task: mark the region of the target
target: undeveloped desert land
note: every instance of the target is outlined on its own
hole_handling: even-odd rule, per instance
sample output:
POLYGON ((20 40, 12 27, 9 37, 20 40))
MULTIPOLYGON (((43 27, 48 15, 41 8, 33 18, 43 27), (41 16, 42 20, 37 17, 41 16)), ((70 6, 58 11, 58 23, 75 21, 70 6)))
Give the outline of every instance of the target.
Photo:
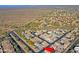
POLYGON ((79 28, 78 24, 79 26, 79 10, 77 9, 63 9, 59 8, 51 9, 42 9, 44 8, 38 9, 40 8, 35 9, 31 8, 32 9, 1 9, 0 12, 0 34, 4 34, 4 33, 9 31, 12 30, 17 30, 15 29, 22 30, 30 30, 37 31, 35 30, 49 29, 47 30, 52 29, 61 28, 66 29, 70 29, 79 28))
POLYGON ((0 34, 2 34, 10 30, 20 27, 24 25, 28 22, 44 15, 45 15, 50 12, 50 10, 38 9, 0 9, 0 34))

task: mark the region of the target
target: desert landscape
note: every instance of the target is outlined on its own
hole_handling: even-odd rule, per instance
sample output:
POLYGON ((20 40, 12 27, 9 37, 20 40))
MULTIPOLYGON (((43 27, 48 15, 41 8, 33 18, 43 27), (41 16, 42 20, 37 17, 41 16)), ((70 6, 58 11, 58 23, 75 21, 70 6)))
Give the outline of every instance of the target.
POLYGON ((38 7, 28 8, 22 8, 6 9, 0 9, 0 51, 4 53, 16 53, 14 52, 19 53, 46 53, 50 52, 55 53, 79 53, 79 10, 78 5, 76 8, 72 8, 75 6, 72 7, 71 5, 71 8, 64 6, 62 8, 58 6, 53 6, 55 7, 49 6, 36 6, 38 7), (52 51, 45 50, 48 48, 52 50, 52 51), (7 47, 6 45, 7 43, 7 47))
POLYGON ((36 9, 2 9, 4 10, 0 10, 0 35, 6 32, 11 29, 18 28, 19 26, 23 26, 24 25, 29 21, 36 19, 42 16, 42 15, 46 15, 44 14, 49 13, 49 10, 44 10, 40 9, 42 10, 36 9))

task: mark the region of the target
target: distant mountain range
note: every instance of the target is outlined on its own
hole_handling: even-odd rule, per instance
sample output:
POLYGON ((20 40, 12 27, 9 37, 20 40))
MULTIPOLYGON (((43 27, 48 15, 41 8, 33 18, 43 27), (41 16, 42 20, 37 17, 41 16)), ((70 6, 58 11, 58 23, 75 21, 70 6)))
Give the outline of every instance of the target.
POLYGON ((23 8, 50 8, 48 9, 55 8, 79 8, 79 5, 0 5, 0 9, 9 9, 10 7, 10 9, 23 8))

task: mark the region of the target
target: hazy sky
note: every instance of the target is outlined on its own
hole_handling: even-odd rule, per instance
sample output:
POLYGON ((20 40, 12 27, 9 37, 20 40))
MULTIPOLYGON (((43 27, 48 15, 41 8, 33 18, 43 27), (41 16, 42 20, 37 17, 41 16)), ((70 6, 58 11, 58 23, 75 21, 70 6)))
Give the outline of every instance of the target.
POLYGON ((4 9, 5 8, 30 8, 34 6, 32 5, 0 5, 0 8, 4 9))
POLYGON ((0 9, 11 8, 53 8, 57 7, 62 8, 79 8, 79 5, 40 5, 42 6, 38 5, 40 6, 36 5, 0 5, 0 9))

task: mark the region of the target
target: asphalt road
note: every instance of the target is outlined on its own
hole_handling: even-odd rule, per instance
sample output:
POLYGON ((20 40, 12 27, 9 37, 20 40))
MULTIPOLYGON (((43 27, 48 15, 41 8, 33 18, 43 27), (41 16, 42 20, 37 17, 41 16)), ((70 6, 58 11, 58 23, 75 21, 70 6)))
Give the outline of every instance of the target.
POLYGON ((9 33, 17 37, 17 39, 22 41, 34 54, 36 52, 24 42, 20 37, 13 32, 11 32, 9 33))
MULTIPOLYGON (((47 42, 48 43, 50 44, 46 47, 49 47, 53 44, 58 41, 64 37, 69 33, 72 31, 67 31, 69 32, 64 33, 61 37, 54 41, 55 42, 50 43, 43 39, 42 40, 47 42)), ((36 52, 30 47, 29 48, 29 44, 28 46, 24 41, 23 43, 34 53, 36 52)), ((16 36, 17 38, 18 39, 23 40, 21 38, 12 31, 13 32, 9 32, 12 34, 16 36)), ((43 49, 38 52, 39 53, 41 53, 45 50, 43 49)), ((41 39, 39 36, 37 37, 41 39)))
MULTIPOLYGON (((67 32, 64 34, 59 38, 52 43, 51 43, 46 47, 49 47, 53 44, 58 41, 64 37, 69 33, 72 31, 68 31, 70 32, 67 32)), ((44 50, 45 49, 41 50, 40 49, 39 53, 42 53, 44 50)))

